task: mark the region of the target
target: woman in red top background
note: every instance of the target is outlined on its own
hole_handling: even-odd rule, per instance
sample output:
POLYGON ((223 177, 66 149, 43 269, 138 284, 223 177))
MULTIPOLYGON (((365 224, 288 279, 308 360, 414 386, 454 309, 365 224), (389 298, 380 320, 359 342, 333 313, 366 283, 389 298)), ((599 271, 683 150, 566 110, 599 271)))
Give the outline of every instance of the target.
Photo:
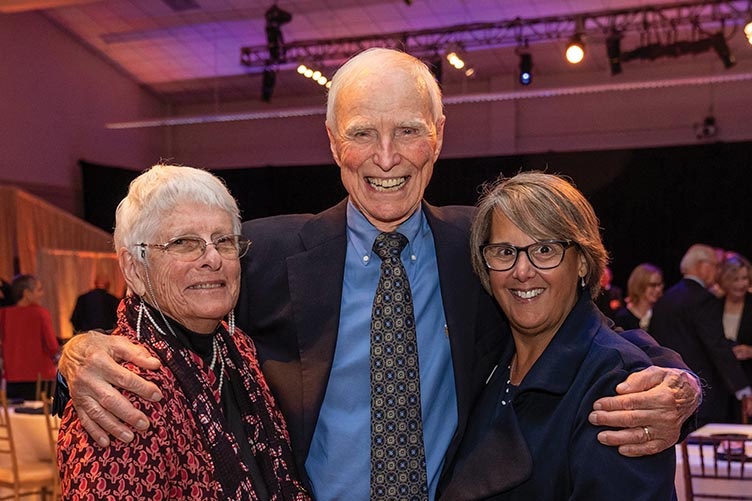
POLYGON ((44 381, 54 381, 56 374, 56 361, 59 350, 59 345, 53 329, 50 314, 40 303, 43 296, 43 285, 34 275, 19 275, 13 280, 12 289, 17 304, 0 309, 0 340, 2 344, 3 376, 5 380, 8 398, 21 398, 33 401, 36 397, 36 384, 39 374, 44 381))

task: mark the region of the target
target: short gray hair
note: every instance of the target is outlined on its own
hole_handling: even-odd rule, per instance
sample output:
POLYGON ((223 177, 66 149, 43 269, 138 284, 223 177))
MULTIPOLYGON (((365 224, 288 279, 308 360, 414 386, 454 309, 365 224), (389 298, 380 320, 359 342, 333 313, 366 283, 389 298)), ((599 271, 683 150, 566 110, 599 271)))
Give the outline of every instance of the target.
POLYGON ((692 274, 696 271, 698 264, 702 261, 708 261, 717 262, 717 258, 716 249, 706 244, 693 244, 685 253, 680 263, 680 271, 683 275, 692 274))
POLYGON ((601 240, 599 222, 591 205, 580 191, 562 177, 538 171, 520 172, 512 178, 499 177, 495 182, 485 185, 477 206, 477 210, 471 228, 471 250, 473 267, 486 290, 491 293, 489 274, 479 246, 488 242, 493 215, 497 211, 507 217, 516 226, 535 240, 561 239, 573 241, 587 263, 587 273, 585 281, 592 298, 600 292, 600 278, 608 260, 608 254, 601 240))
POLYGON ((233 222, 233 232, 239 234, 241 229, 240 213, 236 202, 221 179, 202 169, 183 166, 158 164, 145 171, 130 183, 128 194, 119 204, 116 210, 116 221, 114 233, 115 250, 118 251, 122 248, 130 249, 142 242, 150 242, 158 233, 162 219, 180 203, 201 203, 224 210, 229 214, 233 222))
POLYGON ((327 100, 327 109, 326 120, 330 127, 334 128, 336 121, 335 105, 340 89, 349 86, 366 75, 382 73, 398 70, 404 71, 414 77, 416 86, 420 93, 430 101, 434 123, 443 115, 443 107, 441 90, 434 76, 425 63, 413 56, 404 52, 392 49, 382 48, 370 48, 352 57, 340 67, 332 78, 327 100))

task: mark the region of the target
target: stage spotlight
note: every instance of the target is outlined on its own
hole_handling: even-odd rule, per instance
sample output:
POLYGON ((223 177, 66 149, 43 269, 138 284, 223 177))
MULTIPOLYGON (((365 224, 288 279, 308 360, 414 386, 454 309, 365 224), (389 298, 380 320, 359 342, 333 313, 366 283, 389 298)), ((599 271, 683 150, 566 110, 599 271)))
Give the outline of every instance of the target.
POLYGON ((284 61, 285 57, 283 45, 284 41, 280 26, 291 21, 292 15, 273 4, 265 13, 266 25, 267 46, 269 53, 270 63, 274 64, 279 62, 284 61))
POLYGON ((611 75, 616 75, 622 73, 621 62, 621 35, 618 33, 612 33, 606 40, 607 55, 610 67, 611 75))
POLYGON ((270 102, 275 87, 276 81, 276 72, 269 68, 265 68, 263 72, 262 79, 262 88, 261 99, 265 102, 270 102))
POLYGON ((584 58, 585 52, 584 45, 579 34, 575 34, 569 41, 567 45, 565 53, 567 61, 572 64, 577 64, 581 62, 584 58))
POLYGON ((744 32, 747 38, 749 43, 752 44, 752 15, 744 27, 744 32))
POLYGON ((447 61, 455 68, 459 70, 463 69, 465 65, 464 61, 454 50, 446 55, 447 61))
POLYGON ((736 64, 736 60, 734 56, 731 52, 726 40, 722 32, 718 32, 711 37, 711 43, 713 48, 721 60, 725 68, 728 69, 732 67, 736 64))
POLYGON ((527 85, 531 84, 532 80, 532 58, 531 54, 527 53, 523 53, 519 55, 520 59, 519 64, 519 82, 523 85, 527 85))

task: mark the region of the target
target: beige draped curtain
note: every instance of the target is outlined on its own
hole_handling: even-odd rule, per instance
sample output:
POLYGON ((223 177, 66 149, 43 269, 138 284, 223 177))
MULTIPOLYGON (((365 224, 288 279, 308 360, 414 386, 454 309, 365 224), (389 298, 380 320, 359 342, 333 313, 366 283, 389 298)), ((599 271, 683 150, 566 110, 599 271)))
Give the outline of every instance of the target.
POLYGON ((92 288, 97 272, 110 278, 110 292, 118 297, 122 296, 125 286, 113 250, 112 235, 30 194, 12 186, 0 186, 0 234, 4 236, 0 242, 0 276, 9 281, 14 274, 13 259, 17 257, 19 273, 36 275, 43 283, 45 294, 42 305, 50 311, 57 335, 65 340, 72 335, 72 327, 69 321, 77 296, 92 288))

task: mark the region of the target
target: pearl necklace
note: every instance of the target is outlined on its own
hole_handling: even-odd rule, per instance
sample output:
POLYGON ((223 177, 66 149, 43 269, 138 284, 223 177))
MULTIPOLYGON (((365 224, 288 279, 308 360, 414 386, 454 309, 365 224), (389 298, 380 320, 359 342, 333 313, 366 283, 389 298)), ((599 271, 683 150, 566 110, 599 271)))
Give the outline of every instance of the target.
MULTIPOLYGON (((220 350, 216 334, 212 339, 212 355, 209 367, 210 371, 214 371, 215 365, 218 358, 220 365, 218 392, 221 397, 224 378, 225 366, 224 358, 218 354, 220 350)), ((166 337, 167 335, 154 320, 143 300, 139 307, 139 313, 137 323, 137 339, 140 339, 141 323, 143 313, 145 313, 148 319, 154 327, 162 336, 166 337)), ((235 330, 234 319, 234 315, 231 313, 228 320, 229 326, 229 331, 232 336, 235 330)), ((169 322, 165 319, 166 325, 172 335, 176 338, 177 337, 169 322)))

